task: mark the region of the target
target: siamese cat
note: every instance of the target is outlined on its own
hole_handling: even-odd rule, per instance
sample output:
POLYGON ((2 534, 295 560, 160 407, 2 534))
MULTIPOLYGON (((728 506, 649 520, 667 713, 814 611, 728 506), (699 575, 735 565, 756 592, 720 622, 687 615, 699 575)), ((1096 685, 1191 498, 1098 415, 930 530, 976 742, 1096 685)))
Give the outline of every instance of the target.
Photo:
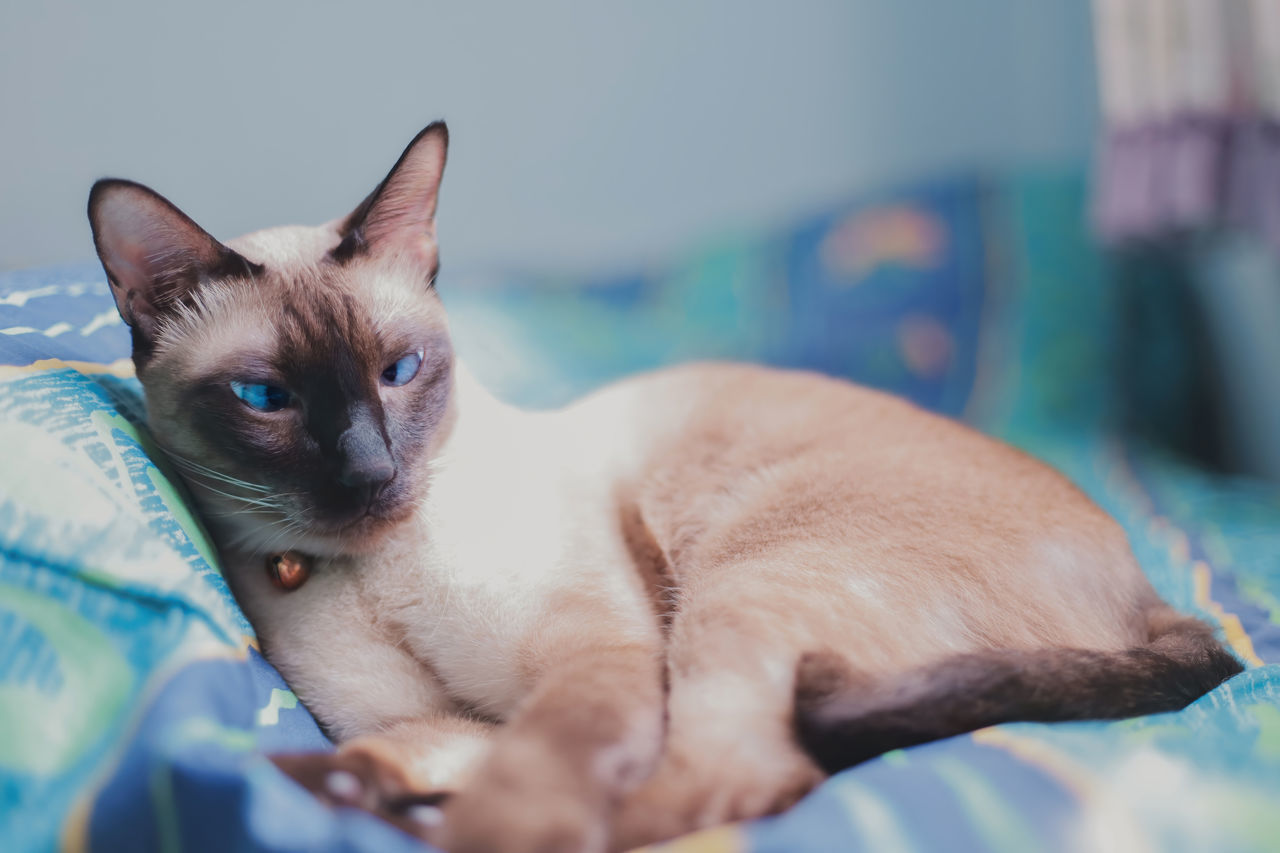
POLYGON ((229 583, 257 631, 263 651, 339 745, 336 752, 277 757, 278 764, 328 803, 365 808, 449 851, 607 851, 665 839, 703 826, 770 814, 791 805, 831 772, 890 750, 1005 721, 1111 718, 1179 709, 1242 669, 1203 623, 1175 612, 1153 592, 1117 524, 1057 472, 1012 448, 891 396, 820 375, 727 364, 690 365, 619 381, 558 412, 521 412, 489 395, 455 357, 436 285, 435 216, 448 139, 444 123, 432 123, 413 140, 385 179, 350 215, 318 227, 272 227, 222 244, 153 190, 125 180, 98 181, 88 200, 95 244, 131 339, 153 434, 181 470, 218 546, 229 583))

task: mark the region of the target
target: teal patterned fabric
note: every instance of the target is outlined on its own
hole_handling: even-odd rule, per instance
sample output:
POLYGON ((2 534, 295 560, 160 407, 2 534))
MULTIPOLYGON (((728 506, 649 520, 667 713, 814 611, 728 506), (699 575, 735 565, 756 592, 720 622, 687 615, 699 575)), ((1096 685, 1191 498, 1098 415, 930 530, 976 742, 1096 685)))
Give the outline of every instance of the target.
MULTIPOLYGON (((532 276, 446 275, 440 283, 463 357, 501 395, 529 405, 553 405, 630 371, 692 358, 735 358, 822 370, 893 390, 1005 437, 1060 468, 1121 521, 1146 572, 1166 599, 1218 626, 1248 670, 1180 713, 1109 723, 1008 725, 888 755, 838 775, 784 816, 687 837, 674 846, 686 851, 975 850, 1267 850, 1280 840, 1280 524, 1280 489, 1208 475, 1115 428, 1115 290, 1084 229, 1084 186, 1078 175, 1026 175, 999 180, 955 179, 856 201, 772 233, 747 235, 636 275, 577 281, 532 276)), ((410 850, 419 844, 359 812, 324 809, 262 758, 275 751, 329 748, 328 741, 288 687, 257 652, 251 629, 230 597, 201 524, 187 508, 181 483, 148 439, 127 341, 98 268, 86 265, 0 275, 0 846, 4 850, 410 850)))

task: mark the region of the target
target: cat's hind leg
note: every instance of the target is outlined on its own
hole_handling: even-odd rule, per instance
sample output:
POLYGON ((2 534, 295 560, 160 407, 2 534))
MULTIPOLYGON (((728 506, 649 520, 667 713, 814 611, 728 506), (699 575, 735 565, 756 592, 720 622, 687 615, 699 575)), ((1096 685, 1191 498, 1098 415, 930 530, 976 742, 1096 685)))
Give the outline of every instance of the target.
POLYGON ((827 604, 798 590, 774 560, 763 559, 734 566, 732 570, 693 578, 683 586, 671 619, 668 637, 668 730, 663 755, 652 777, 624 800, 613 826, 612 848, 620 851, 666 839, 708 826, 776 813, 797 801, 825 777, 819 768, 796 743, 792 730, 794 675, 802 652, 818 640, 812 630, 825 620, 817 612, 827 604))

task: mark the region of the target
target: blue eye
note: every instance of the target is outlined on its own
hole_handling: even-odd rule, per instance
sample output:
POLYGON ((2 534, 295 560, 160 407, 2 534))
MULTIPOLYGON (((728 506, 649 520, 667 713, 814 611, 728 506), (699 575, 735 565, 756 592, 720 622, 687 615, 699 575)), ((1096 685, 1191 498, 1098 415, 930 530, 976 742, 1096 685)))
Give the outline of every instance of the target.
POLYGON ((290 403, 291 397, 290 393, 285 389, 265 384, 247 383, 232 381, 230 386, 234 394, 249 407, 262 412, 273 412, 284 408, 290 403))
POLYGON ((412 380, 418 374, 423 358, 423 351, 419 350, 401 358, 384 370, 381 375, 382 381, 386 384, 392 386, 401 386, 412 380))

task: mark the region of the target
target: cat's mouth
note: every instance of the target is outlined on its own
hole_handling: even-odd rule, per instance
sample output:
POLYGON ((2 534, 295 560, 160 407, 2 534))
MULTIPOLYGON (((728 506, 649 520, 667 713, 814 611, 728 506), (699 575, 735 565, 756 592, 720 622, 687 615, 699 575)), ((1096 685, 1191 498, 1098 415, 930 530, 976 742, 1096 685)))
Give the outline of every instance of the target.
POLYGON ((340 524, 332 531, 335 535, 350 536, 356 536, 377 531, 394 525, 404 520, 410 513, 410 509, 406 504, 389 511, 385 508, 371 507, 358 517, 340 524))
POLYGON ((387 533, 411 517, 413 513, 413 502, 405 500, 386 501, 378 500, 371 503, 355 517, 351 516, 313 519, 305 524, 304 540, 325 545, 320 551, 334 556, 368 551, 375 547, 387 533))

